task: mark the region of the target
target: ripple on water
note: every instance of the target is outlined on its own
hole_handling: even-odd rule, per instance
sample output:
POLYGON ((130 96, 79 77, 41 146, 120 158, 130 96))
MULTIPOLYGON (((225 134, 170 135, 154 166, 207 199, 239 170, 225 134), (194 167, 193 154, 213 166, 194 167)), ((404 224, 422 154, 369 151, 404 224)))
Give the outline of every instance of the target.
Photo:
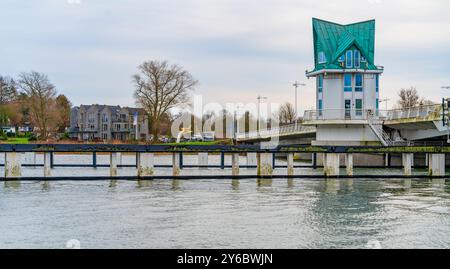
POLYGON ((64 248, 67 241, 73 239, 79 240, 82 248, 131 248, 135 247, 148 248, 366 248, 369 242, 377 242, 382 248, 419 247, 448 247, 450 243, 449 184, 434 185, 430 182, 413 181, 410 188, 405 188, 400 181, 353 180, 353 185, 343 181, 329 182, 322 180, 295 180, 275 179, 271 181, 261 182, 255 179, 237 180, 182 180, 158 180, 142 182, 116 181, 108 182, 28 182, 13 186, 0 184, 0 247, 64 248))

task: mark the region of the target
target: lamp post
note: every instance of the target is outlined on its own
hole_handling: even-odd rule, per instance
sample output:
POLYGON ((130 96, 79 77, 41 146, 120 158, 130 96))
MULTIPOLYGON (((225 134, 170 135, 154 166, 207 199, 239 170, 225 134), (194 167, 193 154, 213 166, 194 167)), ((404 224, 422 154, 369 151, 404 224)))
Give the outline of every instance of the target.
POLYGON ((237 118, 237 112, 239 112, 239 111, 241 107, 241 106, 238 105, 235 109, 234 112, 234 119, 233 123, 234 135, 234 139, 236 144, 237 142, 237 137, 239 130, 239 126, 237 118))
POLYGON ((267 97, 264 97, 260 95, 257 98, 258 102, 257 111, 257 134, 259 138, 260 128, 260 106, 261 100, 267 100, 267 97))
POLYGON ((379 104, 380 103, 384 102, 385 103, 386 109, 385 109, 387 112, 388 108, 388 101, 390 101, 390 99, 386 98, 379 100, 379 104))
POLYGON ((297 118, 298 116, 298 107, 297 102, 298 100, 297 95, 298 97, 297 90, 298 92, 298 87, 302 86, 306 86, 307 85, 303 83, 299 83, 298 81, 294 81, 296 82, 292 85, 295 87, 295 113, 297 118))

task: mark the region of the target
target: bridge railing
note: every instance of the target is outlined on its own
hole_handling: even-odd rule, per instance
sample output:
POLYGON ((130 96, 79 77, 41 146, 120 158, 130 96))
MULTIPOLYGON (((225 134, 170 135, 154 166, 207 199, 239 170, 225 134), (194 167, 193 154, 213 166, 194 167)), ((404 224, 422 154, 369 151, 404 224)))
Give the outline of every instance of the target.
POLYGON ((320 120, 368 120, 369 115, 373 114, 378 115, 383 115, 384 111, 379 110, 357 109, 324 109, 320 110, 311 110, 305 111, 303 121, 320 120))
POLYGON ((304 126, 300 124, 289 124, 291 125, 286 125, 272 128, 268 129, 263 129, 258 131, 254 131, 242 133, 238 133, 237 135, 237 139, 240 140, 249 139, 262 138, 266 138, 276 136, 293 134, 305 132, 313 132, 317 129, 316 128, 311 126, 304 126))
POLYGON ((358 109, 333 109, 311 110, 305 111, 304 116, 304 121, 323 120, 367 120, 373 116, 381 120, 397 120, 402 119, 425 118, 432 118, 430 119, 440 118, 441 112, 441 105, 437 104, 430 105, 418 106, 404 109, 382 110, 358 109))
POLYGON ((403 109, 396 109, 387 111, 386 117, 385 120, 396 120, 405 119, 424 118, 439 119, 441 116, 442 106, 438 104, 433 104, 435 105, 429 105, 419 106, 403 109))

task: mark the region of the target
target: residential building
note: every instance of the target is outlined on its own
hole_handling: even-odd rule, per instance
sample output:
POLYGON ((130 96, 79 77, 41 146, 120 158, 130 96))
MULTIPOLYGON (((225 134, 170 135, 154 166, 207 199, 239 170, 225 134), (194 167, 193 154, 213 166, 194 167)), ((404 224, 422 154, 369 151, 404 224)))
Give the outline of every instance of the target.
POLYGON ((95 105, 83 105, 72 108, 71 112, 69 133, 71 138, 81 141, 90 141, 94 140, 109 141, 118 140, 123 141, 136 139, 136 135, 139 140, 150 140, 148 118, 143 109, 126 107, 103 105, 93 104, 95 105))

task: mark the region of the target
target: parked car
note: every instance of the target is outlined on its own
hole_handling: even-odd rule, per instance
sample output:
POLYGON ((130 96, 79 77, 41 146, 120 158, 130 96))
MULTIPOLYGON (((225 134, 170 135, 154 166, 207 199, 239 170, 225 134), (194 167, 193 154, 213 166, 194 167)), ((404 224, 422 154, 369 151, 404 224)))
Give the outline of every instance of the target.
POLYGON ((203 138, 201 134, 194 134, 191 139, 191 141, 198 142, 204 141, 203 140, 203 138))
POLYGON ((203 141, 208 142, 214 141, 215 139, 215 132, 204 132, 202 133, 203 139, 203 141))

